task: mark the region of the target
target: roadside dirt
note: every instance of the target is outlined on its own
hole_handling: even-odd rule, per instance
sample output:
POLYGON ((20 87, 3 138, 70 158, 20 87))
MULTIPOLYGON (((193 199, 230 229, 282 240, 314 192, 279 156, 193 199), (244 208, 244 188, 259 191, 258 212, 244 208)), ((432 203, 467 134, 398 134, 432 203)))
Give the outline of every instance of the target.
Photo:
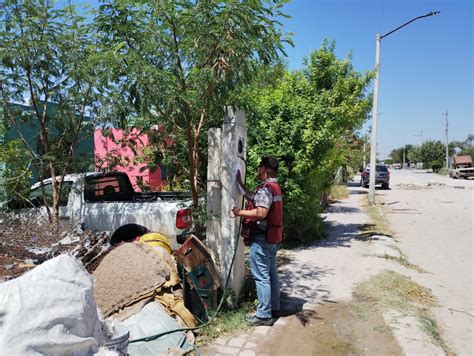
POLYGON ((260 346, 257 354, 266 353, 272 355, 377 355, 402 355, 402 350, 380 313, 371 313, 365 310, 363 317, 356 304, 349 303, 326 303, 313 310, 305 310, 289 317, 285 326, 272 336, 271 340, 264 340, 260 346))
POLYGON ((392 189, 385 191, 377 191, 384 206, 385 214, 398 239, 398 245, 409 261, 427 272, 423 274, 407 273, 422 286, 429 288, 437 299, 439 305, 431 310, 438 324, 438 328, 450 349, 455 353, 461 355, 472 355, 474 351, 473 344, 474 304, 473 212, 474 180, 457 180, 426 172, 403 170, 392 171, 392 189))
MULTIPOLYGON (((286 323, 261 341, 255 354, 282 355, 300 354, 317 355, 404 355, 420 354, 441 355, 451 354, 453 342, 446 338, 445 326, 432 312, 439 309, 437 295, 432 296, 431 287, 422 282, 431 274, 428 264, 412 264, 412 255, 406 255, 400 240, 404 238, 399 225, 411 223, 409 219, 398 220, 393 237, 367 234, 367 227, 374 223, 365 212, 362 206, 366 199, 367 189, 359 188, 357 179, 349 185, 350 197, 332 205, 325 215, 328 232, 328 238, 298 250, 282 251, 284 263, 279 269, 284 295, 282 302, 290 315, 284 318, 286 323), (365 292, 359 293, 362 285, 365 292)), ((410 213, 421 207, 415 205, 402 208, 410 213)), ((423 235, 423 229, 416 225, 413 229, 423 235)), ((431 184, 429 189, 438 189, 441 185, 431 184)), ((377 189, 377 194, 382 195, 387 192, 377 189)), ((414 182, 417 190, 423 190, 414 182)), ((382 215, 388 213, 382 208, 382 215)), ((379 197, 387 203, 385 197, 379 197)))

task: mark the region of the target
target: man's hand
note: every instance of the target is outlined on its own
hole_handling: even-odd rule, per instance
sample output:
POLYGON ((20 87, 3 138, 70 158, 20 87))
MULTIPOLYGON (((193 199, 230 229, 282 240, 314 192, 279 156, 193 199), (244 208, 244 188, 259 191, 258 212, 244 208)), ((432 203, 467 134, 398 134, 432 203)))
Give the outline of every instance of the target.
POLYGON ((239 213, 240 215, 241 209, 236 207, 235 207, 231 209, 233 210, 232 211, 235 216, 240 216, 239 213))

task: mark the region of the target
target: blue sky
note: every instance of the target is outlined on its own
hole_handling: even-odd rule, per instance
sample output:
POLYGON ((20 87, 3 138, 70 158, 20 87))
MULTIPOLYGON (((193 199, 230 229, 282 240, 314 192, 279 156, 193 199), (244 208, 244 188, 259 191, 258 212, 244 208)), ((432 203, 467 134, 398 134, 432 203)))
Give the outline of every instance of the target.
MULTIPOLYGON (((420 144, 422 131, 422 141, 432 139, 445 141, 445 121, 444 112, 448 110, 449 140, 465 140, 468 134, 474 133, 473 114, 473 8, 471 0, 401 0, 397 1, 379 0, 296 0, 285 6, 285 12, 293 17, 284 21, 284 32, 294 32, 294 48, 287 47, 289 69, 302 68, 302 59, 308 56, 309 52, 320 47, 324 38, 335 40, 337 57, 343 58, 352 50, 354 67, 357 71, 364 72, 373 69, 375 64, 375 37, 377 33, 385 34, 415 17, 434 11, 442 11, 439 15, 418 20, 382 40, 379 95, 378 150, 380 159, 386 158, 392 149, 407 144, 420 144)), ((366 124, 364 132, 371 126, 366 124)))

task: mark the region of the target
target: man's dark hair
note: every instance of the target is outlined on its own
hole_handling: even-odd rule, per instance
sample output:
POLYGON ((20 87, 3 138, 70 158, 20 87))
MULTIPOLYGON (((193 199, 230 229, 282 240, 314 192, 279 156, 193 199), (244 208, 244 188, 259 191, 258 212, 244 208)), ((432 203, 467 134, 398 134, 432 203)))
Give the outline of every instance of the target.
POLYGON ((262 166, 268 169, 270 169, 276 173, 278 172, 279 163, 277 159, 275 157, 271 156, 263 156, 259 165, 260 167, 262 166))

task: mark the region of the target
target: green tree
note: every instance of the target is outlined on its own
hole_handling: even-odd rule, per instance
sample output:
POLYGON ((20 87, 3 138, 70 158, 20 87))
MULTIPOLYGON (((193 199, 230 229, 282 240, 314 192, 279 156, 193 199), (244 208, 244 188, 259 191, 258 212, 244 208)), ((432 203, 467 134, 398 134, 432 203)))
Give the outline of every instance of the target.
POLYGON ((459 152, 459 155, 470 155, 474 160, 474 147, 472 143, 474 139, 474 135, 470 134, 469 134, 466 139, 467 140, 461 141, 452 141, 450 144, 450 150, 454 152, 459 152))
POLYGON ((402 163, 403 161, 403 153, 404 147, 400 147, 400 148, 393 149, 390 153, 389 156, 393 163, 402 163))
POLYGON ((412 149, 408 150, 407 155, 408 159, 410 163, 418 163, 423 161, 421 154, 421 151, 419 146, 413 146, 412 149))
MULTIPOLYGON (((262 79, 256 82, 253 90, 246 93, 242 100, 246 103, 249 141, 249 171, 255 171, 261 155, 275 155, 280 161, 279 179, 285 195, 284 232, 288 241, 294 243, 307 242, 321 235, 321 220, 317 214, 321 211, 320 200, 323 193, 329 190, 336 168, 340 166, 347 166, 352 157, 348 148, 359 144, 355 131, 360 128, 371 108, 371 100, 366 91, 372 77, 371 73, 362 76, 352 68, 350 56, 340 61, 335 54, 335 44, 324 42, 320 49, 313 52, 305 62, 304 71, 286 72, 281 79, 267 86, 263 84, 268 75, 262 75, 262 79)), ((258 182, 250 180, 254 185, 258 182)))
POLYGON ((6 142, 2 142, 0 149, 0 193, 0 201, 13 199, 24 200, 28 200, 29 184, 31 176, 30 163, 29 157, 24 150, 22 142, 18 140, 13 140, 6 142))
POLYGON ((0 6, 0 16, 2 23, 0 30, 0 94, 4 113, 9 125, 14 127, 27 152, 31 163, 37 172, 41 181, 48 176, 53 179, 52 190, 53 194, 51 208, 43 191, 43 200, 52 222, 57 222, 59 211, 59 203, 63 185, 63 177, 70 169, 73 159, 73 154, 80 134, 88 125, 85 119, 87 112, 91 113, 97 100, 96 82, 101 72, 91 64, 96 53, 93 38, 84 18, 78 15, 73 6, 67 6, 62 9, 56 8, 52 2, 40 0, 21 1, 17 0, 6 0, 0 6), (38 147, 33 147, 23 135, 21 129, 23 124, 28 124, 36 128, 38 135, 38 147), (21 111, 11 102, 22 102, 26 96, 33 107, 33 111, 21 111))
POLYGON ((408 144, 401 147, 394 149, 390 152, 389 156, 393 162, 394 163, 403 163, 403 158, 404 152, 405 150, 405 164, 409 165, 411 160, 408 156, 408 152, 412 150, 414 146, 410 144, 408 144))
POLYGON ((434 170, 438 170, 441 168, 442 164, 445 160, 446 149, 446 145, 440 141, 429 140, 424 142, 420 147, 420 158, 423 163, 434 170))
POLYGON ((470 146, 465 148, 461 151, 461 153, 459 154, 464 155, 470 155, 472 160, 474 160, 474 146, 470 146))
POLYGON ((126 126, 135 117, 140 117, 145 126, 160 124, 173 141, 186 147, 187 162, 183 166, 187 171, 195 205, 197 205, 202 167, 202 148, 206 143, 207 128, 222 123, 223 106, 228 104, 232 92, 251 80, 258 63, 274 63, 283 51, 282 41, 286 40, 276 19, 284 15, 279 11, 286 1, 191 1, 125 1, 111 0, 100 7, 96 18, 103 48, 107 50, 104 59, 111 75, 109 79, 111 84, 106 88, 111 99, 106 118, 119 118, 119 123, 126 126))

